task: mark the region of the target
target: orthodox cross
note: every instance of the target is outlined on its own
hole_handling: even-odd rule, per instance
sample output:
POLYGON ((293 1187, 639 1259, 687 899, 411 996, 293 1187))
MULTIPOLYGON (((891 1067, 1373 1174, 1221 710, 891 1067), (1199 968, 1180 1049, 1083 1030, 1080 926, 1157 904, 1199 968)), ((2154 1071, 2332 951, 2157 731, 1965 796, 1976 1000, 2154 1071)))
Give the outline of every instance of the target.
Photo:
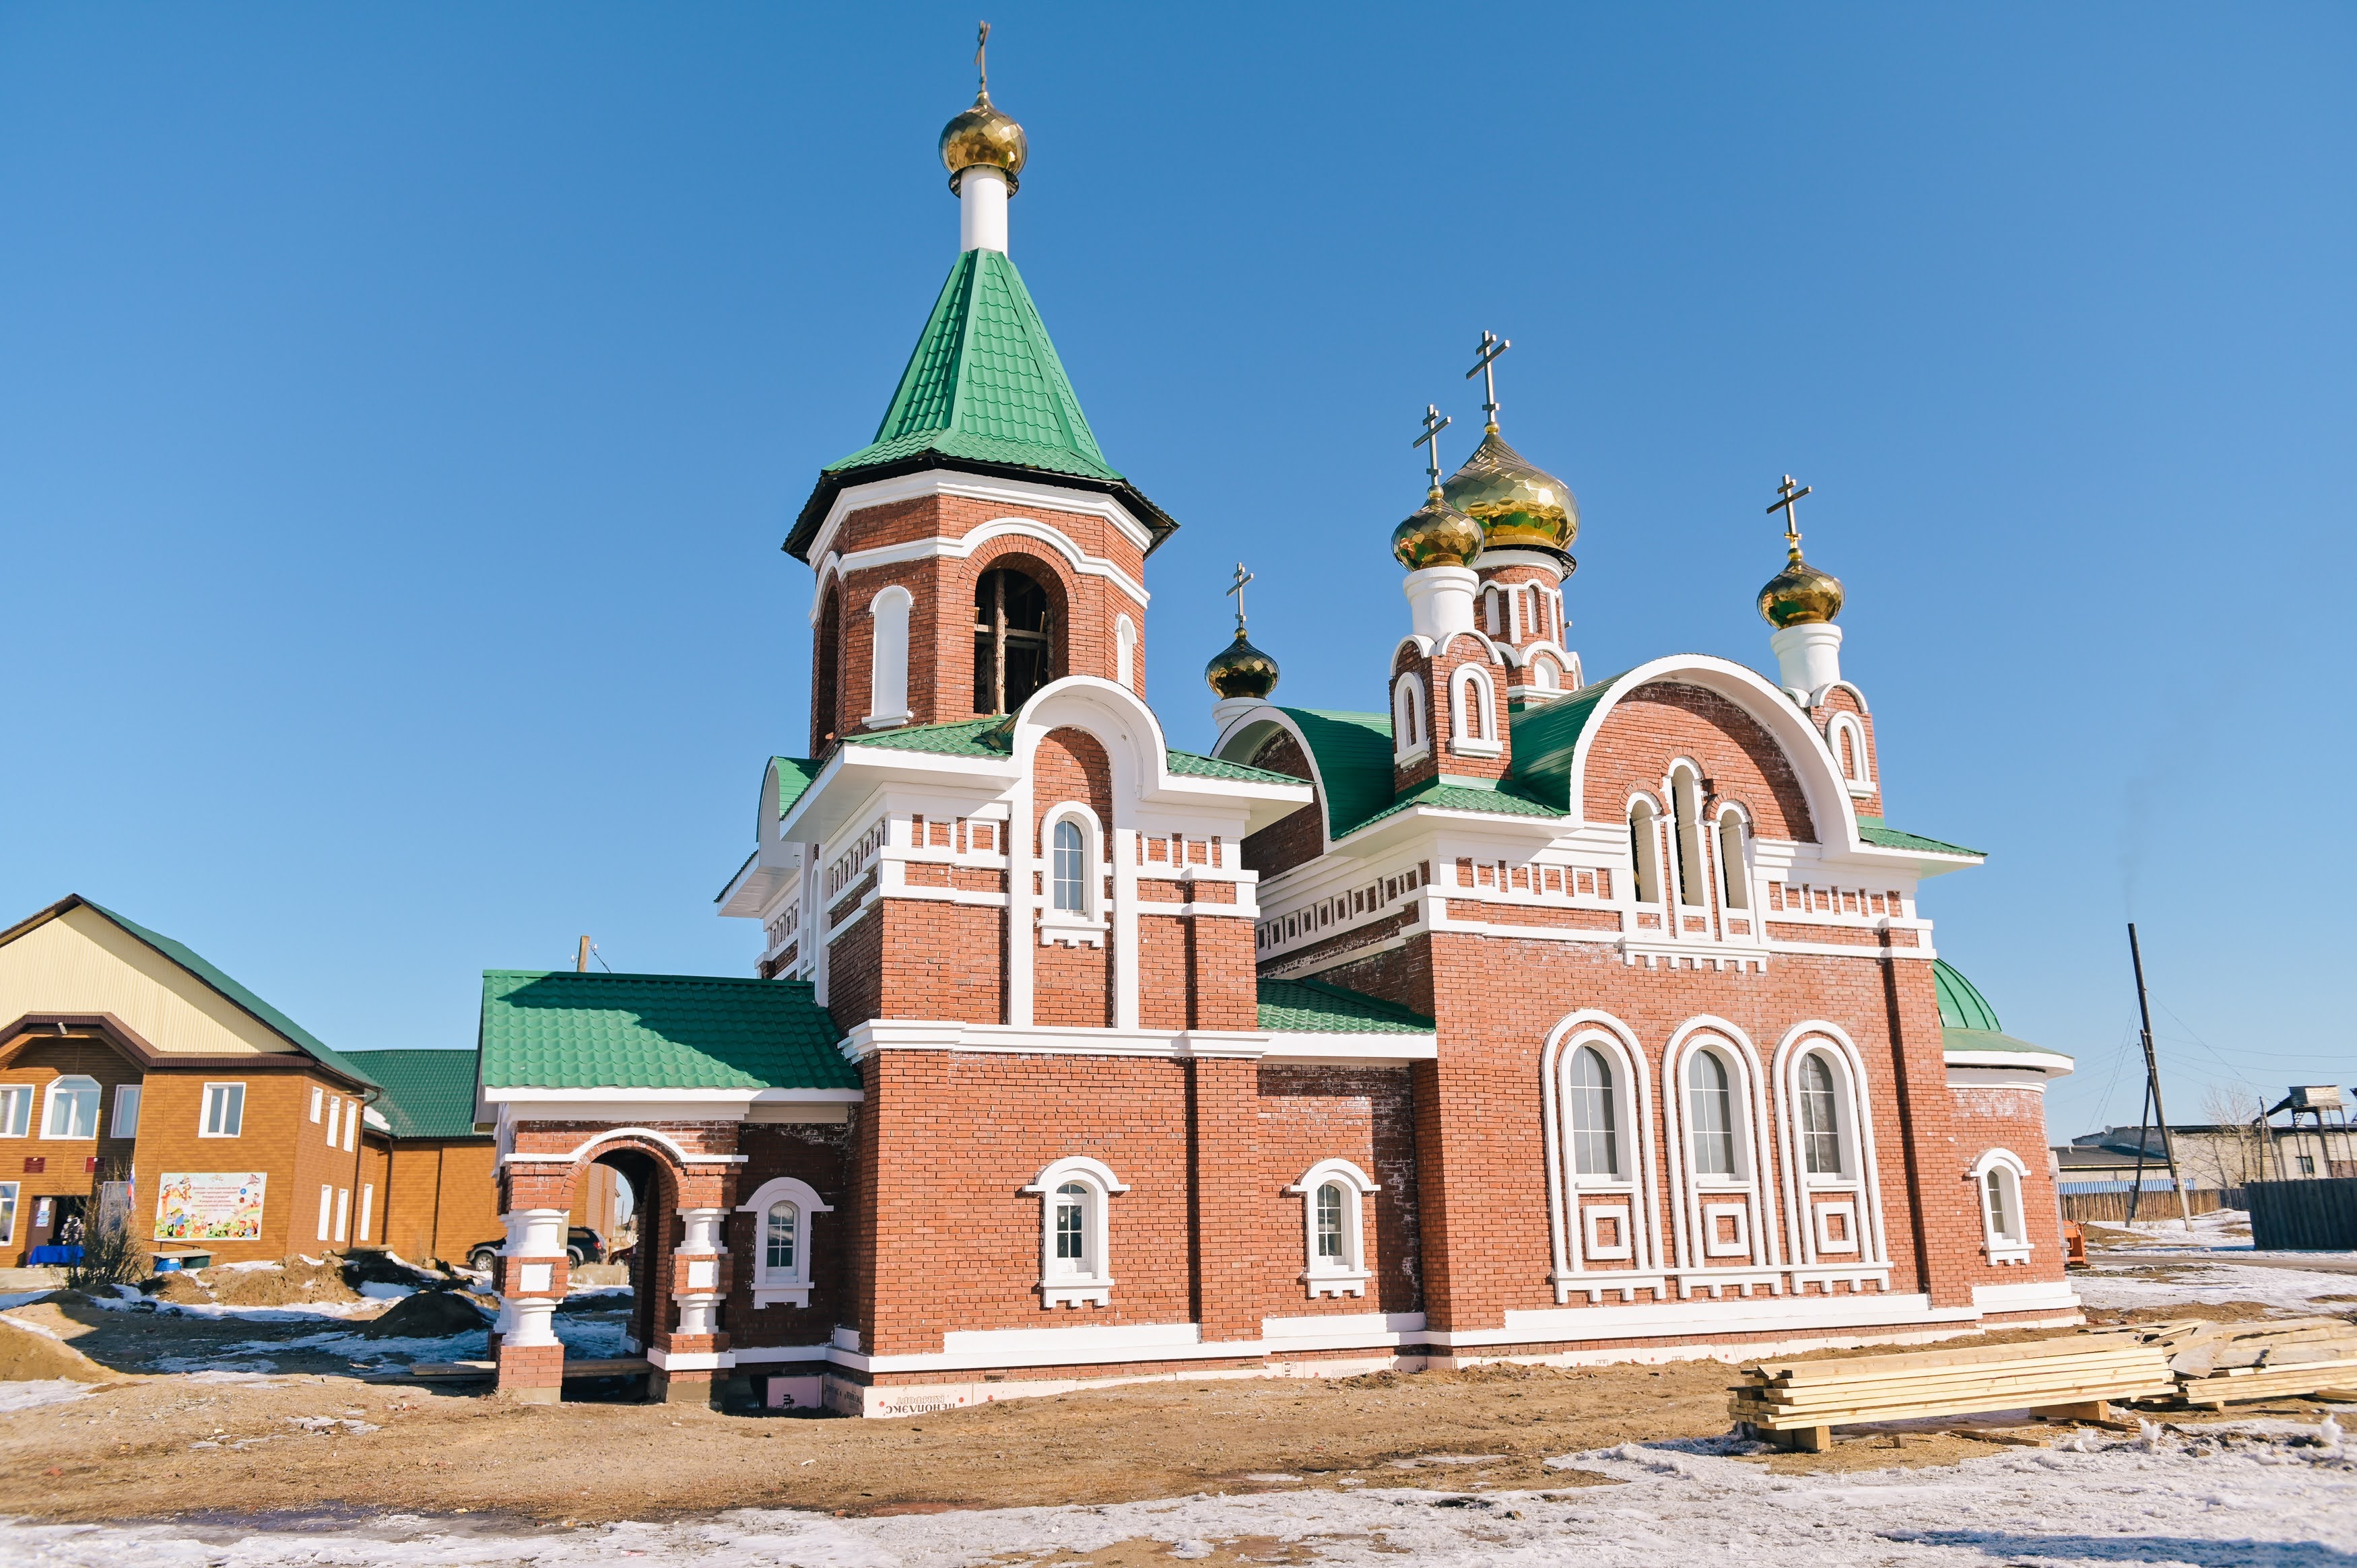
POLYGON ((1254 575, 1249 572, 1241 562, 1236 564, 1232 585, 1225 593, 1236 599, 1236 613, 1237 633, 1240 638, 1244 634, 1245 623, 1243 591, 1246 585, 1254 579, 1254 575))
POLYGON ((1426 446, 1428 450, 1427 470, 1432 490, 1437 493, 1440 484, 1440 471, 1437 456, 1437 436, 1452 422, 1450 418, 1440 413, 1436 405, 1428 404, 1423 422, 1423 432, 1411 442, 1412 446, 1426 446))
POLYGON ((1471 379, 1477 372, 1484 377, 1486 401, 1482 405, 1485 413, 1487 429, 1493 432, 1499 427, 1496 416, 1499 406, 1494 387, 1494 360, 1512 347, 1511 341, 1485 329, 1482 334, 1475 365, 1465 373, 1465 379, 1471 379))
POLYGON ((1793 559, 1799 559, 1801 535, 1797 530, 1796 516, 1796 501, 1812 493, 1813 487, 1796 486, 1792 477, 1788 474, 1783 477, 1778 490, 1780 499, 1765 510, 1770 515, 1781 510, 1785 513, 1785 535, 1790 553, 1793 559))
POLYGON ((990 30, 990 24, 985 20, 980 22, 978 31, 978 46, 974 60, 980 78, 979 85, 981 92, 986 96, 987 89, 987 78, 985 56, 987 39, 990 30))

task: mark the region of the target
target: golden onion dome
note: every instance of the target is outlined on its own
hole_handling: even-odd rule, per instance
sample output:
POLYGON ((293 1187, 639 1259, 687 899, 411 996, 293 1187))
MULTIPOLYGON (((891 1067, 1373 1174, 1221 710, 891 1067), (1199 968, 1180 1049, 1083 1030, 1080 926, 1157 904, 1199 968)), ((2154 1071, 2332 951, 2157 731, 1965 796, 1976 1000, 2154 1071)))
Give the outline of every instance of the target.
POLYGON ((1209 685, 1221 698, 1266 698, 1279 682, 1278 666, 1273 658, 1250 643, 1240 628, 1232 642, 1207 663, 1204 673, 1209 685))
POLYGON ((1393 553, 1412 571, 1437 566, 1463 566, 1478 556, 1484 546, 1482 527, 1448 503, 1437 488, 1430 493, 1425 504, 1396 526, 1393 533, 1393 553))
POLYGON ((940 155, 950 174, 950 186, 955 191, 964 169, 979 166, 996 166, 1005 171, 1010 194, 1019 188, 1017 177, 1028 158, 1028 141, 1021 125, 992 104, 985 88, 978 92, 974 104, 949 121, 940 137, 940 155))
POLYGON ((1526 547, 1565 553, 1578 534, 1577 501, 1566 483, 1522 457, 1491 425, 1467 462, 1443 484, 1443 492, 1449 503, 1481 525, 1488 548, 1526 547))
POLYGON ((1844 606, 1844 588, 1838 579, 1806 564, 1796 545, 1791 550, 1785 569, 1762 587, 1757 599, 1760 616, 1779 629, 1791 626, 1833 622, 1844 606))

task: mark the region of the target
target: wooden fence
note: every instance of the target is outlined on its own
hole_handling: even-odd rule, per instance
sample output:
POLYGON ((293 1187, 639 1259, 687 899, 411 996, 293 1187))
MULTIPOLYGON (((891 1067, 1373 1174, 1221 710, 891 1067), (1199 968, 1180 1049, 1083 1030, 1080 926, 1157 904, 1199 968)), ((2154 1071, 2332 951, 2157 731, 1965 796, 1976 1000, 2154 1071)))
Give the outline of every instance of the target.
POLYGON ((2251 1214, 2255 1246, 2260 1250, 2357 1251, 2357 1177, 2250 1183, 2244 1190, 2251 1214))
MULTIPOLYGON (((2115 1192, 2060 1194, 2061 1217, 2068 1221, 2121 1224, 2127 1222, 2130 1192, 2124 1190, 2115 1192)), ((2178 1219, 2176 1194, 2165 1189, 2148 1188, 2142 1193, 2136 1215, 2140 1223, 2178 1219)), ((2225 1200, 2232 1196, 2214 1189, 2189 1189, 2186 1194, 2190 1213, 2200 1216, 2234 1206, 2225 1200)))

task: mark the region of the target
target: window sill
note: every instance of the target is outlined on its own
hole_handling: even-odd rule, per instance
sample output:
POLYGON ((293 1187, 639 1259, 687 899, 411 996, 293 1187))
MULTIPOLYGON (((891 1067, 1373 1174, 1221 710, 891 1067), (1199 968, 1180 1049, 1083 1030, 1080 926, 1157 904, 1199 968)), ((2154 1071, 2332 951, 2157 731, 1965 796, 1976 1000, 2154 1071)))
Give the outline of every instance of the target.
POLYGON ((1859 799, 1869 798, 1878 793, 1878 786, 1869 780, 1845 779, 1845 786, 1848 793, 1854 798, 1859 799))
POLYGON ((1086 945, 1103 947, 1109 926, 1107 921, 1078 918, 1067 913, 1061 915, 1044 913, 1039 918, 1039 942, 1041 946, 1066 945, 1086 945))
POLYGON ((1372 1279, 1372 1271, 1359 1270, 1307 1271, 1299 1278, 1308 1287, 1309 1299, 1315 1300, 1321 1297, 1348 1295, 1363 1297, 1367 1280, 1372 1279))
POLYGON ((808 1284, 757 1284, 753 1293, 753 1305, 757 1309, 780 1305, 801 1307, 808 1307, 812 1287, 808 1284))
POLYGON ((1114 1281, 1109 1278, 1089 1280, 1042 1281, 1039 1287, 1041 1294, 1043 1309, 1085 1305, 1109 1307, 1111 1290, 1114 1281))
POLYGON ((1989 1262, 1994 1265, 2022 1265, 2030 1262, 2033 1248, 2028 1244, 1991 1243, 1984 1246, 1989 1262))
POLYGON ((1394 767, 1410 767, 1430 756, 1430 746, 1425 743, 1402 751, 1394 751, 1394 767))
POLYGON ((1503 742, 1460 737, 1452 741, 1450 749, 1454 755, 1473 758, 1494 758, 1503 755, 1503 742))
POLYGON ((905 726, 909 723, 912 716, 909 713, 904 712, 899 714, 865 716, 860 722, 864 728, 873 730, 881 730, 905 726))

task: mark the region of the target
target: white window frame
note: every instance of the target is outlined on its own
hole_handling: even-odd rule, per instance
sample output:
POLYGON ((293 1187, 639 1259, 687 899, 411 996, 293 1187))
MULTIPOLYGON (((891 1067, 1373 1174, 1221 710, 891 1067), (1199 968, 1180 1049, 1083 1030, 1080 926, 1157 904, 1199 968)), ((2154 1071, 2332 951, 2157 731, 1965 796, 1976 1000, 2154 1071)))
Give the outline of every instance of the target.
POLYGON ((0 1181, 0 1246, 13 1245, 16 1214, 20 1203, 21 1183, 16 1180, 0 1181))
POLYGON ((335 1241, 339 1244, 345 1242, 350 1214, 350 1189, 338 1187, 335 1207, 335 1241))
POLYGON ((108 1136, 117 1139, 135 1139, 144 1088, 142 1084, 124 1083, 116 1086, 108 1136))
POLYGON ((1409 765, 1428 755, 1431 748, 1428 710, 1423 681, 1415 671, 1401 672, 1393 684, 1393 723, 1394 734, 1394 763, 1400 766, 1409 765))
POLYGON ((1719 878, 1718 892, 1723 914, 1739 914, 1757 923, 1759 902, 1752 866, 1753 829, 1747 811, 1739 805, 1729 802, 1719 811, 1709 833, 1709 854, 1716 864, 1719 878), (1735 854, 1730 858, 1727 852, 1727 839, 1731 830, 1736 841, 1735 854))
POLYGON ((345 1101, 344 1133, 342 1147, 346 1153, 357 1152, 361 1115, 364 1106, 361 1101, 355 1099, 345 1101))
POLYGON ((50 1079, 45 1091, 40 1123, 40 1136, 45 1141, 93 1141, 98 1135, 100 1102, 103 1092, 96 1079, 84 1074, 68 1074, 50 1079), (87 1133, 77 1133, 71 1128, 74 1118, 70 1111, 69 1131, 58 1132, 53 1127, 61 1099, 70 1099, 78 1104, 86 1093, 89 1101, 91 1128, 87 1133))
POLYGON ((1117 616, 1114 630, 1116 659, 1116 682, 1126 690, 1135 691, 1135 652, 1139 639, 1137 628, 1132 618, 1126 612, 1117 616))
POLYGON ((198 1136, 201 1138, 236 1138, 242 1136, 243 1110, 245 1105, 247 1085, 242 1080, 204 1081, 200 1090, 198 1136), (214 1121, 213 1112, 216 1091, 234 1090, 237 1112, 235 1128, 226 1131, 209 1131, 207 1126, 214 1121))
MULTIPOLYGON (((1665 882, 1661 831, 1663 814, 1660 803, 1649 793, 1640 792, 1630 798, 1623 813, 1629 831, 1632 858, 1629 877, 1629 901, 1641 908, 1667 910, 1670 906, 1665 882)), ((1665 921, 1663 930, 1666 935, 1670 929, 1665 921)))
POLYGON ((0 1137, 20 1138, 33 1135, 33 1107, 38 1097, 35 1085, 27 1082, 0 1086, 0 1137))
POLYGON ((895 584, 880 589, 870 598, 867 607, 871 628, 870 650, 870 713, 860 722, 869 728, 890 728, 905 725, 911 716, 909 705, 910 619, 914 598, 907 587, 895 584))
MULTIPOLYGON (((1669 866, 1674 876, 1676 894, 1663 901, 1679 911, 1707 912, 1713 902, 1710 885, 1710 848, 1706 841, 1714 830, 1705 819, 1706 803, 1701 782, 1704 776, 1698 764, 1684 757, 1674 762, 1663 781, 1663 799, 1667 802, 1671 843, 1669 866)), ((1683 918, 1675 921, 1682 932, 1683 918)))
MULTIPOLYGON (((1762 1101, 1765 1076, 1749 1037, 1727 1019, 1706 1015, 1687 1021, 1674 1036, 1663 1059, 1663 1118, 1670 1155, 1671 1188, 1678 1219, 1675 1266, 1681 1270, 1770 1270, 1784 1266, 1774 1228, 1773 1202, 1767 1173, 1773 1168, 1763 1137, 1770 1112, 1762 1101), (1727 1070, 1736 1173, 1704 1175, 1695 1166, 1689 1081, 1694 1058, 1706 1052, 1716 1056, 1727 1070), (1742 1211, 1736 1223, 1738 1240, 1719 1241, 1717 1222, 1731 1206, 1742 1211)), ((1690 1295, 1698 1282, 1687 1281, 1680 1289, 1690 1295)))
POLYGON ((1985 1251, 1991 1265, 2020 1265, 2029 1263, 2035 1249, 2029 1236, 2023 1185, 2029 1173, 2028 1165, 2008 1149, 1995 1147, 1984 1153, 1971 1168, 1970 1176, 1983 1222, 1985 1251), (1993 1173, 2002 1173, 2000 1185, 2010 1203, 2018 1235, 2003 1234, 1988 1202, 1988 1176, 1993 1173))
POLYGON ((1115 1280, 1110 1270, 1110 1197, 1131 1190, 1104 1164, 1088 1156, 1067 1156, 1045 1166, 1034 1182, 1020 1190, 1040 1198, 1040 1278, 1039 1283, 1042 1309, 1083 1305, 1109 1306, 1115 1280), (1082 1227, 1084 1254, 1076 1269, 1055 1256, 1057 1200, 1060 1188, 1070 1183, 1084 1188, 1082 1227))
POLYGON ((1326 1296, 1363 1296, 1372 1273, 1364 1262, 1364 1197, 1381 1189, 1366 1173, 1348 1159, 1331 1158, 1314 1164, 1286 1192, 1303 1198, 1305 1267, 1300 1278, 1311 1301, 1326 1296), (1341 1257, 1332 1260, 1319 1258, 1317 1244, 1317 1206, 1318 1191, 1329 1184, 1340 1188, 1342 1202, 1340 1219, 1341 1257))
POLYGON ((834 1211, 808 1183, 792 1177, 777 1177, 761 1185, 737 1210, 751 1215, 751 1251, 753 1303, 756 1309, 780 1305, 808 1307, 812 1290, 811 1271, 814 1230, 812 1216, 834 1211), (775 1271, 767 1265, 766 1230, 769 1208, 780 1201, 794 1204, 799 1209, 794 1268, 775 1271))
POLYGON ((308 1119, 315 1124, 319 1123, 322 1120, 325 1091, 322 1086, 315 1084, 310 1088, 308 1119))
POLYGON ((1646 1058, 1626 1024, 1609 1014, 1584 1009, 1561 1021, 1551 1033, 1542 1062, 1542 1090, 1556 1302, 1566 1303, 1574 1288, 1586 1290, 1593 1305, 1607 1289, 1620 1291, 1623 1301, 1633 1301, 1636 1289, 1660 1286, 1660 1210, 1654 1183, 1656 1152, 1652 1126, 1652 1087, 1646 1058), (1578 1050, 1597 1048, 1611 1075, 1618 1173, 1611 1176, 1578 1172, 1576 1132, 1570 1106, 1571 1075, 1578 1050), (1605 1218, 1617 1221, 1619 1241, 1603 1243, 1596 1227, 1605 1218))
POLYGON ((1557 662, 1552 655, 1543 653, 1534 657, 1528 665, 1532 677, 1530 684, 1538 690, 1552 693, 1562 690, 1562 673, 1557 662))
POLYGON ((374 1183, 364 1183, 361 1189, 361 1200, 357 1219, 356 1240, 364 1242, 368 1240, 372 1219, 374 1183))
POLYGON ((1450 676, 1451 749, 1457 755, 1476 758, 1496 757, 1503 753, 1503 745, 1496 732, 1494 687, 1485 668, 1469 663, 1458 667, 1450 676))
POLYGON ((1084 802, 1067 800, 1053 805, 1040 819, 1038 836, 1041 885, 1039 917, 1040 945, 1078 944, 1102 946, 1110 925, 1105 909, 1104 882, 1110 872, 1103 827, 1093 810, 1084 802), (1054 835, 1059 822, 1071 821, 1081 828, 1083 858, 1082 910, 1076 913, 1055 907, 1054 835))
POLYGON ((1841 777, 1848 792, 1854 796, 1871 796, 1876 789, 1865 726, 1857 715, 1844 712, 1834 714, 1827 722, 1825 738, 1837 772, 1841 777), (1854 768, 1843 765, 1841 743, 1845 734, 1850 738, 1854 768))
POLYGON ((325 1242, 331 1239, 335 1188, 332 1183, 321 1185, 319 1208, 317 1229, 317 1240, 325 1242))
POLYGON ((338 1145, 343 1105, 341 1096, 328 1098, 325 1125, 325 1137, 326 1146, 332 1150, 338 1145))

